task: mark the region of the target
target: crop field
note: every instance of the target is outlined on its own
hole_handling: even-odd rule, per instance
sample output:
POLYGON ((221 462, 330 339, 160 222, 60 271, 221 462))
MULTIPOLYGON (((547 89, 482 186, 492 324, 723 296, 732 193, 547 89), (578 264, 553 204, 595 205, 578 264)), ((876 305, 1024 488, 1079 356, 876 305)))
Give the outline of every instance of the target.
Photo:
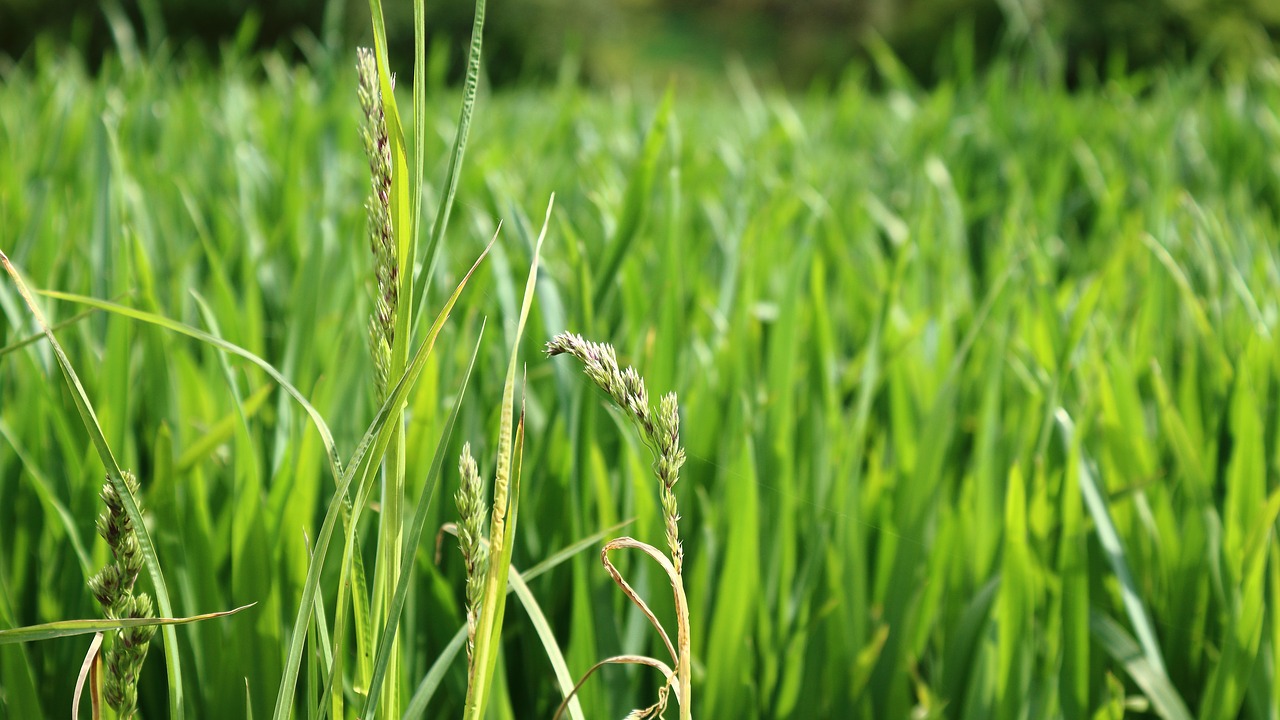
POLYGON ((584 88, 571 81, 478 93, 461 163, 451 164, 464 94, 427 72, 416 103, 406 78, 395 91, 410 159, 423 157, 418 243, 370 253, 370 177, 354 53, 317 50, 307 65, 231 52, 220 61, 120 53, 91 75, 76 58, 49 52, 0 76, 0 247, 14 270, 0 275, 0 718, 66 717, 96 629, 113 648, 129 633, 109 624, 89 582, 114 556, 94 525, 129 470, 139 481, 119 519, 144 518, 144 567, 133 592, 150 596, 157 618, 241 611, 157 630, 136 682, 140 718, 363 717, 376 685, 376 717, 551 718, 575 682, 604 658, 650 655, 661 663, 607 664, 584 682, 564 717, 617 718, 666 698, 669 718, 1280 718, 1280 189, 1280 60, 1224 80, 1192 67, 1086 79, 1069 91, 1012 56, 979 73, 959 42, 949 80, 918 88, 885 53, 830 87, 783 95, 732 66, 710 86, 584 88), (547 342, 566 331, 612 346, 648 387, 642 410, 632 384, 601 390, 582 345, 548 358, 547 342), (599 561, 604 543, 625 535, 662 550, 613 549, 607 557, 673 640, 667 641, 599 561), (399 316, 377 320, 385 264, 398 261, 399 316), (20 291, 24 284, 65 354, 65 365, 20 291), (458 474, 464 442, 478 465, 478 487, 458 474), (505 534, 485 509, 511 491, 505 534), (468 662, 468 593, 482 598, 468 662), (448 225, 436 222, 453 174, 458 181, 448 225), (662 432, 675 416, 684 463, 662 432), (459 519, 458 489, 480 512, 459 519), (681 553, 667 547, 676 513, 681 553))

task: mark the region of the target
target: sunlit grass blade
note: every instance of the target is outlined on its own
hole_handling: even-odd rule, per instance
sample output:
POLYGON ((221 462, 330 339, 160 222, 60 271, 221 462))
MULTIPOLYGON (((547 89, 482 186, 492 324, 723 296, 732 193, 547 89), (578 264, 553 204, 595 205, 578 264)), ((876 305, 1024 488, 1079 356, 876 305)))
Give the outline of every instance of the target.
MULTIPOLYGON (((1087 458, 1082 455, 1078 462, 1077 482, 1095 527, 1096 534, 1119 583, 1124 606, 1131 622, 1136 629, 1142 656, 1139 664, 1132 656, 1132 640, 1124 642, 1129 635, 1107 618, 1105 623, 1091 619, 1090 626, 1114 657, 1123 661, 1132 676, 1136 672, 1143 676, 1140 682, 1148 691, 1157 693, 1159 697, 1151 697, 1153 703, 1157 703, 1166 718, 1190 718, 1189 713, 1169 678, 1155 634, 1125 557, 1125 552, 1107 507, 1107 497, 1088 465, 1087 458)), ((1055 421, 1068 446, 1074 442, 1074 423, 1066 411, 1060 408, 1055 413, 1055 421)))

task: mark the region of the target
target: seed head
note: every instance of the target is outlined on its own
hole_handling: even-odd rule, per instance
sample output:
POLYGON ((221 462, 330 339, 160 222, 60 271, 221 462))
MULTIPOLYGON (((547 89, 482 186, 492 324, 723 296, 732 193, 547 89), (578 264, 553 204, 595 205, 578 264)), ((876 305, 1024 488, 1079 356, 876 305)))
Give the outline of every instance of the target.
POLYGON ((685 460, 685 453, 679 442, 679 414, 676 393, 668 393, 661 398, 657 417, 653 415, 644 381, 633 367, 619 369, 614 348, 607 344, 591 342, 574 333, 561 333, 545 345, 548 356, 568 354, 580 360, 588 377, 606 392, 617 405, 636 422, 646 443, 655 454, 654 471, 661 483, 661 498, 667 539, 676 571, 681 572, 683 553, 678 532, 679 516, 674 488, 685 460))
POLYGON ((391 212, 392 166, 391 146, 386 121, 375 54, 367 48, 358 48, 357 53, 358 96, 363 114, 361 136, 370 167, 371 189, 366 204, 370 248, 374 259, 374 273, 376 284, 375 308, 370 321, 370 345, 375 368, 375 382, 379 399, 384 399, 388 384, 391 349, 394 343, 395 321, 398 306, 399 266, 391 212))
POLYGON ((459 464, 461 483, 455 496, 460 518, 458 529, 460 547, 466 569, 466 591, 468 634, 468 657, 471 658, 482 599, 484 579, 487 569, 487 554, 484 544, 483 521, 488 511, 484 500, 482 482, 468 442, 463 448, 459 464))

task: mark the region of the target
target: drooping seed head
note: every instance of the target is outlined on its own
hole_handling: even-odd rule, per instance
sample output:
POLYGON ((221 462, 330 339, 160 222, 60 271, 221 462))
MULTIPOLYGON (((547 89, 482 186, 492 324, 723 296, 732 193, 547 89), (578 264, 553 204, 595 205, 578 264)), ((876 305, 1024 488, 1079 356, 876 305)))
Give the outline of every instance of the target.
POLYGON ((667 540, 677 572, 681 571, 683 554, 678 532, 679 515, 674 490, 680 467, 685 463, 685 453, 679 442, 679 410, 675 393, 668 393, 661 398, 657 417, 653 415, 644 381, 633 367, 619 370, 614 348, 610 345, 587 341, 577 334, 565 332, 556 336, 545 345, 548 356, 569 354, 581 361, 587 376, 609 395, 614 402, 639 425, 643 439, 655 453, 654 470, 662 485, 661 496, 667 540))

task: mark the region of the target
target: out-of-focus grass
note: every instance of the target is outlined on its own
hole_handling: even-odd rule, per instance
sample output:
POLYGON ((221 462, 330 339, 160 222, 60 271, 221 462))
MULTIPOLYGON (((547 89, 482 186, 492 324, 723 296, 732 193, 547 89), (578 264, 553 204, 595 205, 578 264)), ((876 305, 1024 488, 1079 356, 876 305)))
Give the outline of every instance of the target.
MULTIPOLYGON (((522 569, 626 517, 639 538, 663 533, 645 448, 571 368, 537 359, 543 341, 566 328, 615 344, 657 391, 679 391, 688 461, 680 484, 698 716, 712 717, 1074 717, 1145 709, 1169 717, 1270 717, 1279 712, 1280 552, 1273 534, 1280 473, 1280 63, 1223 88, 1187 71, 1117 79, 1070 94, 1023 78, 1012 63, 923 92, 903 82, 871 95, 855 73, 831 94, 778 97, 733 74, 723 93, 676 94, 668 107, 644 91, 584 92, 568 85, 482 97, 430 307, 437 307, 503 219, 504 231, 429 360, 407 412, 407 497, 416 499, 483 315, 492 320, 453 438, 491 439, 538 215, 552 190, 558 195, 522 356, 529 359, 523 506, 513 562, 522 569)), ((205 329, 268 359, 313 401, 348 454, 375 411, 365 338, 369 288, 363 205, 366 181, 349 58, 310 68, 240 58, 218 68, 166 58, 109 64, 92 79, 72 60, 44 56, 37 71, 12 71, 0 88, 0 244, 35 287, 107 297, 205 329)), ((121 465, 137 469, 177 615, 259 603, 252 611, 179 630, 191 716, 230 717, 270 713, 314 536, 334 488, 316 430, 261 370, 231 357, 228 375, 209 345, 98 313, 59 330, 121 465)), ((92 532, 102 474, 46 345, 38 342, 0 355, 0 624, 12 626, 94 615, 86 574, 106 557, 92 532)), ((619 652, 659 654, 644 617, 622 602, 590 553, 530 583, 575 673, 619 652)), ((404 623, 404 682, 414 688, 463 622, 461 560, 422 546, 404 623)), ((0 648, 0 706, 16 718, 63 714, 85 646, 72 639, 0 648)), ((494 716, 550 716, 560 697, 534 628, 512 612, 494 688, 494 716)), ((648 702, 658 679, 641 671, 607 669, 581 693, 587 717, 616 716, 648 702)), ((444 177, 457 97, 434 87, 426 180, 444 177)), ((37 332, 11 285, 0 282, 0 348, 37 332)), ((139 690, 145 716, 165 709, 163 658, 154 648, 139 690)), ((466 690, 463 662, 453 664, 428 712, 457 716, 466 690)), ((664 618, 665 577, 638 562, 622 571, 664 618)), ((84 308, 45 299, 53 323, 84 308)), ((436 503, 427 527, 453 519, 447 503, 436 503)))

